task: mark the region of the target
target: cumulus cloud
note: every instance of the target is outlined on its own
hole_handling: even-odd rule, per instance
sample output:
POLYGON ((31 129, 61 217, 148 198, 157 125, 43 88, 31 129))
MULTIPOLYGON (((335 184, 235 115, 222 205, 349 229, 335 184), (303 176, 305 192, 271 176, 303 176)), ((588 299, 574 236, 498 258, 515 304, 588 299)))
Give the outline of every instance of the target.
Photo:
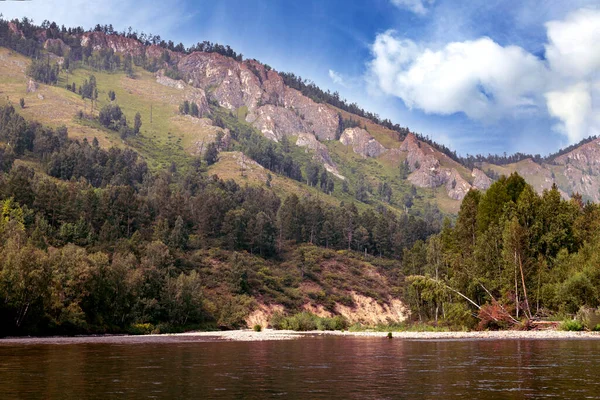
POLYGON ((567 15, 563 20, 546 22, 547 38, 545 59, 539 58, 517 46, 502 46, 486 37, 470 41, 448 43, 440 47, 415 42, 401 37, 392 30, 378 35, 372 46, 372 59, 368 66, 369 81, 381 92, 401 98, 408 108, 422 110, 428 113, 446 115, 461 112, 476 120, 489 120, 505 117, 522 110, 536 110, 558 120, 555 129, 566 136, 571 144, 600 131, 600 10, 582 9, 567 15))
POLYGON ((583 9, 572 13, 561 21, 553 21, 546 23, 548 42, 546 46, 546 57, 552 70, 566 77, 585 78, 593 74, 597 74, 600 69, 600 10, 583 9))
POLYGON ((392 4, 400 8, 407 9, 418 15, 423 15, 427 14, 429 6, 433 5, 435 0, 391 0, 392 4))
POLYGON ((598 100, 600 91, 600 10, 582 9, 569 14, 563 21, 551 21, 546 24, 548 41, 545 47, 549 67, 552 72, 552 81, 548 83, 552 88, 545 94, 549 114, 561 121, 556 126, 556 130, 566 135, 571 144, 591 135, 597 134, 600 130, 600 104, 598 100))
POLYGON ((557 129, 567 135, 571 143, 581 140, 584 137, 589 135, 589 129, 593 110, 590 89, 585 83, 580 83, 561 90, 553 91, 546 93, 547 104, 550 115, 561 120, 562 124, 557 125, 557 129))
POLYGON ((495 118, 515 108, 536 104, 538 94, 543 87, 545 71, 542 61, 517 46, 502 47, 487 37, 475 41, 453 42, 438 50, 423 47, 410 40, 398 38, 392 30, 378 36, 372 48, 374 58, 370 65, 370 70, 382 92, 402 98, 408 108, 418 108, 428 113, 447 114, 462 112, 475 119, 495 118))

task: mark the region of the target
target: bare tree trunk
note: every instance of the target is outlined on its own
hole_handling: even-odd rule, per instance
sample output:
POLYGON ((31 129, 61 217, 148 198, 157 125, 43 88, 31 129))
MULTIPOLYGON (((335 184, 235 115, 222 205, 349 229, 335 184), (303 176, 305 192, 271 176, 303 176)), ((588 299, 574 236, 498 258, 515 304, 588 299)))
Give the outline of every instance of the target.
POLYGON ((536 314, 538 314, 540 309, 540 296, 541 278, 541 267, 540 265, 538 272, 538 284, 536 298, 537 296, 536 314))
POLYGON ((514 254, 515 272, 515 293, 516 313, 516 317, 518 320, 519 316, 519 304, 518 285, 518 280, 517 261, 517 254, 515 250, 514 254))
POLYGON ((528 300, 526 286, 524 278, 524 275, 522 261, 520 254, 518 258, 519 260, 519 264, 523 289, 525 302, 529 316, 531 320, 532 316, 528 300))

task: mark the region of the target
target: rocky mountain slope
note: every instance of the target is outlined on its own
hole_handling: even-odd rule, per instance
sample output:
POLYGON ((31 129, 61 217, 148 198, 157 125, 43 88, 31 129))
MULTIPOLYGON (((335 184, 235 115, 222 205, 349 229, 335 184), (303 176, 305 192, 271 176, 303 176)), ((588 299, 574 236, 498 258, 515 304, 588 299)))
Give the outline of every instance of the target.
MULTIPOLYGON (((408 183, 420 188, 433 189, 434 193, 443 193, 449 200, 460 201, 471 188, 486 190, 492 181, 489 176, 518 172, 540 192, 556 183, 566 197, 578 191, 584 198, 596 201, 600 200, 600 141, 592 141, 546 163, 537 164, 532 159, 505 165, 482 164, 472 169, 467 168, 411 134, 397 140, 397 135, 382 135, 386 128, 375 126, 364 118, 350 115, 361 126, 341 130, 342 112, 329 104, 315 102, 297 90, 287 86, 279 73, 255 60, 241 61, 215 53, 195 52, 188 54, 176 52, 154 45, 146 46, 137 40, 116 35, 108 35, 101 32, 88 32, 81 35, 81 45, 97 51, 109 50, 122 55, 128 54, 137 59, 153 59, 159 65, 155 78, 157 83, 184 92, 187 99, 196 103, 201 115, 210 118, 210 102, 239 115, 245 121, 257 129, 268 139, 279 143, 284 136, 313 154, 315 160, 338 179, 345 179, 342 166, 346 161, 346 147, 364 159, 371 159, 380 164, 395 168, 406 162, 409 168, 408 183), (173 79, 164 75, 167 69, 175 69, 182 79, 173 79), (332 142, 340 142, 342 146, 334 146, 332 142)), ((194 154, 202 153, 220 130, 207 119, 204 125, 210 127, 211 133, 202 135, 202 139, 189 145, 188 150, 194 154)), ((59 39, 46 39, 44 48, 67 52, 68 46, 59 39)), ((399 178, 388 174, 379 181, 399 178)))
POLYGON ((507 174, 516 172, 523 176, 538 192, 549 189, 556 184, 564 198, 568 198, 575 193, 581 194, 584 199, 596 202, 600 201, 600 139, 596 139, 579 146, 568 152, 543 162, 536 162, 530 158, 514 163, 500 166, 486 163, 481 168, 493 171, 497 174, 507 174))
MULTIPOLYGON (((207 110, 206 97, 214 100, 219 106, 234 112, 243 109, 245 113, 245 120, 262 132, 265 137, 277 142, 284 136, 297 137, 297 144, 313 151, 316 159, 331 173, 342 178, 327 149, 327 142, 337 140, 362 157, 378 158, 390 151, 387 160, 397 165, 406 158, 411 170, 409 181, 419 188, 440 188, 451 199, 460 201, 471 187, 486 189, 491 182, 480 172, 470 171, 430 146, 417 140, 414 135, 409 135, 394 148, 385 148, 376 137, 363 128, 349 128, 339 134, 340 120, 338 113, 332 106, 315 102, 298 91, 285 85, 279 73, 254 60, 239 61, 214 53, 195 52, 185 55, 154 46, 144 46, 136 40, 114 35, 106 35, 100 32, 83 34, 81 41, 82 45, 91 45, 94 50, 111 49, 117 53, 130 54, 135 57, 155 58, 164 60, 164 68, 175 67, 187 80, 178 84, 192 86, 198 90, 197 103, 201 110, 207 110)), ((166 81, 159 73, 157 78, 161 83, 166 81)))

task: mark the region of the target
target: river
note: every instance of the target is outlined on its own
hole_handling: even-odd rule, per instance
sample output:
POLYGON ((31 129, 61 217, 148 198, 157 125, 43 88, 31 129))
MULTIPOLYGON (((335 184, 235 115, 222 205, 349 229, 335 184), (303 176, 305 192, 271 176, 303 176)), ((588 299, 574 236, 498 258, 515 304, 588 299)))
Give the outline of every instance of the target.
POLYGON ((374 338, 320 337, 281 341, 241 342, 222 342, 189 338, 177 338, 161 341, 128 341, 39 343, 26 341, 8 344, 0 342, 0 398, 5 399, 253 399, 275 398, 292 399, 458 399, 600 398, 600 340, 413 340, 374 338))

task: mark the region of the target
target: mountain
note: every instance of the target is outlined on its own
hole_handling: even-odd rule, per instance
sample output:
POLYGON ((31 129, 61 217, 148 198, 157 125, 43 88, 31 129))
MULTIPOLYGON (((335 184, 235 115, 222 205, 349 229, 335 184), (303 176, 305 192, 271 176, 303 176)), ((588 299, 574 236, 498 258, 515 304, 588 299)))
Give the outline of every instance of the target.
MULTIPOLYGON (((146 322, 184 325, 190 321, 209 321, 223 328, 268 323, 274 314, 307 311, 328 319, 342 314, 351 323, 397 322, 408 317, 404 276, 419 271, 429 258, 424 241, 442 229, 443 213, 453 217, 472 188, 485 192, 499 175, 517 172, 540 193, 556 184, 565 198, 578 191, 586 199, 599 199, 598 140, 591 140, 547 158, 535 157, 465 159, 427 138, 345 102, 290 74, 281 73, 255 60, 245 60, 227 46, 203 42, 189 49, 153 38, 114 32, 99 25, 94 31, 0 21, 0 193, 4 219, 0 220, 1 267, 32 253, 41 268, 74 268, 84 282, 85 290, 70 280, 35 286, 43 294, 35 301, 0 307, 0 317, 17 315, 36 303, 37 325, 61 327, 61 320, 87 331, 126 329, 127 324, 146 322), (97 310, 112 302, 129 308, 118 317, 97 310), (46 292, 45 287, 69 289, 71 294, 46 292), (110 293, 113 287, 115 298, 96 298, 97 293, 110 293), (120 282, 127 282, 126 297, 121 296, 120 282), (74 302, 55 309, 58 299, 74 302), (74 265, 62 261, 74 257, 82 263, 74 265), (81 299, 72 293, 80 290, 89 296, 81 299), (192 297, 191 293, 204 292, 203 299, 192 297), (97 279, 109 289, 99 290, 97 279)), ((69 273, 45 273, 39 276, 67 279, 69 273)), ((16 333, 35 332, 36 326, 16 333)))
MULTIPOLYGON (((343 165, 345 161, 338 148, 330 144, 338 140, 363 158, 374 158, 379 164, 396 167, 406 159, 410 169, 409 182, 420 188, 438 189, 450 199, 460 201, 471 188, 486 190, 492 181, 484 172, 492 171, 491 175, 519 173, 540 192, 556 183, 565 197, 577 192, 589 200, 598 201, 600 197, 600 182, 597 165, 599 159, 597 154, 598 140, 587 143, 557 157, 538 163, 530 159, 504 165, 480 163, 477 168, 468 168, 410 133, 402 138, 398 133, 356 115, 347 113, 327 103, 317 103, 297 90, 287 86, 279 73, 255 60, 240 61, 215 53, 194 52, 186 55, 154 46, 143 46, 139 41, 93 31, 82 36, 82 45, 91 44, 94 50, 109 49, 139 57, 143 54, 147 58, 169 58, 161 65, 166 68, 176 68, 185 78, 186 82, 177 83, 182 87, 188 85, 199 90, 198 105, 202 111, 208 109, 206 98, 211 98, 220 106, 236 113, 242 113, 244 119, 269 139, 279 142, 285 135, 312 151, 325 168, 339 178, 343 178, 334 159, 343 165), (361 127, 341 129, 340 117, 358 122, 361 127)), ((173 86, 174 82, 161 78, 159 73, 157 81, 173 86)), ((448 207, 446 211, 453 211, 456 207, 448 207)), ((395 176, 385 176, 391 180, 395 176)))

